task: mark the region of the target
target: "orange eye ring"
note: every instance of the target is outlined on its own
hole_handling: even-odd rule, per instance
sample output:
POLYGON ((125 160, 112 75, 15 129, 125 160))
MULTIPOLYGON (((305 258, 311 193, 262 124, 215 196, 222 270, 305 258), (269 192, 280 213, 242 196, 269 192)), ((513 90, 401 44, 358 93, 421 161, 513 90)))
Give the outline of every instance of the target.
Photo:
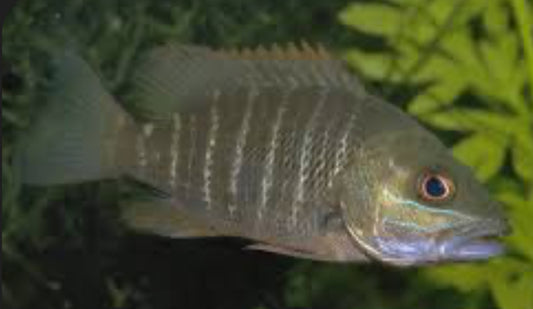
POLYGON ((427 201, 432 202, 440 202, 448 200, 452 197, 455 192, 455 186, 451 178, 441 172, 429 171, 425 171, 422 175, 419 182, 418 188, 418 192, 421 198, 427 201))

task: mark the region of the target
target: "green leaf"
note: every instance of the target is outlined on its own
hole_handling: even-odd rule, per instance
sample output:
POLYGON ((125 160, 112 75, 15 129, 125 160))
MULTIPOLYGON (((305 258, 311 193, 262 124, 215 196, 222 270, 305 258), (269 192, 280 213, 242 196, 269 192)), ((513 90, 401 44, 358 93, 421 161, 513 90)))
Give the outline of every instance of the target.
POLYGON ((417 83, 431 83, 431 85, 421 94, 414 99, 409 105, 409 112, 420 116, 437 110, 442 107, 452 104, 455 99, 467 86, 464 80, 459 73, 461 69, 448 59, 440 57, 433 57, 415 76, 413 81, 417 83))
POLYGON ((423 274, 430 279, 440 285, 445 285, 443 286, 451 285, 463 292, 469 292, 483 288, 487 285, 487 281, 484 270, 484 267, 480 265, 466 264, 462 265, 452 265, 438 266, 426 270, 423 274))
POLYGON ((526 181, 533 185, 533 134, 527 134, 527 132, 523 132, 523 133, 515 137, 513 144, 512 151, 512 155, 513 159, 512 161, 515 172, 522 178, 526 181))
POLYGON ((419 83, 430 82, 434 82, 438 83, 443 82, 465 83, 465 81, 461 74, 460 74, 463 69, 460 64, 452 59, 447 58, 438 56, 434 56, 429 59, 426 63, 426 65, 421 68, 414 77, 414 81, 419 83))
POLYGON ((371 4, 367 3, 363 4, 358 3, 351 5, 340 14, 340 19, 342 23, 364 32, 377 35, 390 36, 397 30, 402 17, 403 17, 401 8, 395 6, 384 4, 371 4))
POLYGON ((479 45, 483 61, 486 65, 489 74, 501 82, 504 82, 516 75, 516 70, 520 70, 522 69, 517 67, 518 61, 518 41, 516 37, 513 33, 508 33, 508 35, 492 42, 486 41, 482 41, 479 45))
MULTIPOLYGON (((479 67, 478 55, 476 53, 476 48, 475 43, 471 37, 468 28, 464 27, 459 29, 452 33, 448 33, 445 37, 441 38, 441 47, 444 52, 452 57, 452 60, 456 62, 455 66, 456 65, 460 65, 466 67, 479 67)), ((464 67, 463 69, 463 73, 466 72, 464 67)), ((486 74, 483 70, 481 73, 486 74)))
POLYGON ((506 3, 502 1, 487 1, 488 3, 487 9, 483 15, 483 22, 485 27, 491 36, 495 36, 496 37, 504 35, 508 31, 509 19, 510 15, 508 11, 504 5, 506 3))
POLYGON ((429 94, 423 94, 418 96, 412 101, 411 101, 408 107, 408 112, 425 120, 425 116, 448 105, 449 105, 453 102, 447 101, 443 101, 438 99, 434 97, 429 94))
POLYGON ((479 93, 485 96, 495 98, 500 103, 521 114, 527 111, 524 103, 519 100, 525 83, 526 72, 519 55, 518 40, 515 34, 509 31, 506 35, 498 38, 497 40, 480 42, 479 49, 482 57, 479 58, 480 65, 485 68, 488 79, 472 79, 471 82, 479 93))
MULTIPOLYGON (((526 61, 525 66, 527 67, 528 75, 529 86, 530 90, 533 89, 533 40, 531 37, 531 30, 533 26, 531 19, 533 12, 532 6, 524 0, 513 0, 509 2, 511 2, 515 19, 518 25, 519 32, 522 40, 522 45, 524 52, 526 61)), ((530 103, 533 103, 533 100, 530 100, 530 103)))
POLYGON ((351 64, 356 70, 361 71, 362 74, 371 79, 380 80, 384 79, 390 70, 392 63, 393 59, 393 55, 389 53, 369 53, 358 50, 351 50, 345 54, 345 58, 349 64, 351 64))
MULTIPOLYGON (((479 16, 479 15, 485 11, 489 1, 483 0, 470 0, 466 1, 458 0, 455 2, 459 2, 461 6, 459 10, 456 13, 454 26, 463 26, 479 16)), ((492 2, 501 2, 507 0, 493 0, 492 2)))
POLYGON ((455 156, 464 163, 474 168, 478 178, 482 180, 486 180, 494 176, 499 170, 503 164, 505 155, 506 141, 504 138, 499 138, 481 133, 479 133, 463 140, 454 146, 453 151, 455 156))
POLYGON ((434 23, 438 25, 442 25, 446 23, 452 13, 457 10, 456 7, 457 5, 461 5, 461 2, 464 3, 469 1, 453 0, 447 1, 433 1, 429 2, 427 6, 423 6, 423 11, 427 11, 427 14, 432 18, 434 23))
POLYGON ((492 111, 481 109, 456 108, 448 111, 437 112, 430 115, 424 116, 424 120, 435 126, 443 129, 459 131, 477 131, 488 132, 490 134, 509 135, 517 131, 519 127, 519 123, 516 118, 502 113, 490 112, 492 111))
POLYGON ((495 299, 501 309, 529 309, 533 308, 533 268, 532 264, 521 262, 515 259, 506 259, 500 261, 493 266, 489 274, 491 289, 495 299))
POLYGON ((529 258, 529 259, 533 264, 533 248, 531 245, 531 241, 533 238, 533 229, 531 229, 531 222, 533 222, 533 199, 527 200, 516 194, 510 194, 508 193, 499 195, 499 199, 507 205, 508 205, 508 213, 510 217, 513 229, 512 233, 508 238, 509 243, 513 245, 518 252, 529 258))
POLYGON ((426 121, 431 122, 428 115, 434 112, 452 104, 454 100, 464 89, 464 84, 459 80, 450 79, 432 85, 426 92, 416 97, 408 106, 408 111, 413 114, 421 117, 426 121))

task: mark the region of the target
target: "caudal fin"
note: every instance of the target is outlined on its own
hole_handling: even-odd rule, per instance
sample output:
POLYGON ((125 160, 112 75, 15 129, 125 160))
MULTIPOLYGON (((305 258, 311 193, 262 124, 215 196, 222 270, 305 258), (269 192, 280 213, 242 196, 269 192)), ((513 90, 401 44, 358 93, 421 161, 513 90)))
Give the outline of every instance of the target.
POLYGON ((81 58, 70 52, 66 52, 57 56, 55 60, 55 73, 46 107, 27 133, 21 137, 15 153, 15 164, 19 169, 22 182, 27 184, 44 185, 72 183, 105 178, 116 177, 120 171, 114 159, 115 145, 117 138, 117 124, 126 122, 129 117, 105 90, 99 79, 91 69, 81 58))

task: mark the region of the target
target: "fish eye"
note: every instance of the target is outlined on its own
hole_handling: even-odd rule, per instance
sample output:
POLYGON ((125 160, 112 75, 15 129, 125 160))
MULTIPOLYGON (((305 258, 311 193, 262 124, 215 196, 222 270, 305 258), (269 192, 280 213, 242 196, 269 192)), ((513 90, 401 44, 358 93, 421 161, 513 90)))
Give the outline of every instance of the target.
POLYGON ((450 199, 455 191, 455 187, 453 182, 448 176, 441 172, 435 171, 427 171, 422 174, 419 183, 418 188, 418 192, 422 199, 433 202, 444 201, 450 199))

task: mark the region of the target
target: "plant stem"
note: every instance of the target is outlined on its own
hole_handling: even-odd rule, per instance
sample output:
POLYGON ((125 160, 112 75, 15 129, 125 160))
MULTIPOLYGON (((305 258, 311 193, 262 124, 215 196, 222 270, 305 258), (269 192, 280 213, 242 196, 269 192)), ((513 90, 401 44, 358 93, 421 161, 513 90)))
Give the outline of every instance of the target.
MULTIPOLYGON (((533 41, 531 37, 531 26, 529 18, 529 8, 527 5, 526 0, 511 0, 511 3, 515 17, 518 23, 523 46, 526 58, 529 80, 529 84, 530 92, 533 92, 533 41)), ((533 104, 533 100, 531 100, 532 105, 533 104)))

